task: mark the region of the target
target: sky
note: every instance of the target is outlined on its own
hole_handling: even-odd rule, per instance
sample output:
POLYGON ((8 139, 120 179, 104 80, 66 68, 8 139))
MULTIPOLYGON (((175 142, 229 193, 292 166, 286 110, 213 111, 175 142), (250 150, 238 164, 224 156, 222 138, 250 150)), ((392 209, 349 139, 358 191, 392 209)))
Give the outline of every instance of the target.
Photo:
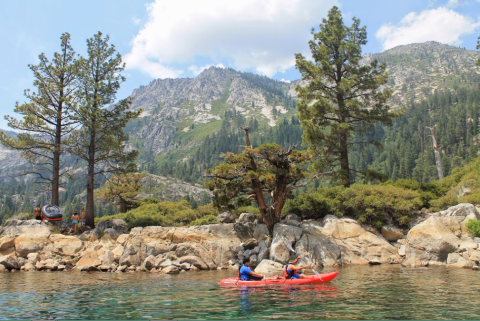
POLYGON ((358 18, 367 28, 368 43, 363 47, 363 53, 377 53, 401 45, 431 41, 435 41, 472 50, 476 49, 477 39, 480 34, 480 0, 239 0, 235 1, 215 0, 81 0, 0 0, 0 7, 0 129, 9 129, 3 115, 22 117, 14 113, 15 104, 26 102, 23 94, 26 89, 35 91, 33 75, 28 64, 38 64, 38 55, 44 53, 50 59, 60 48, 60 37, 65 31, 71 34, 73 47, 79 55, 86 55, 86 40, 99 31, 110 37, 110 42, 122 56, 127 68, 122 73, 127 79, 117 93, 117 99, 127 98, 138 86, 149 84, 153 79, 194 77, 210 66, 226 67, 268 76, 277 80, 290 81, 300 77, 295 68, 294 53, 300 53, 309 58, 308 41, 312 39, 311 30, 319 25, 333 6, 340 7, 346 25, 350 25, 352 17, 358 18))

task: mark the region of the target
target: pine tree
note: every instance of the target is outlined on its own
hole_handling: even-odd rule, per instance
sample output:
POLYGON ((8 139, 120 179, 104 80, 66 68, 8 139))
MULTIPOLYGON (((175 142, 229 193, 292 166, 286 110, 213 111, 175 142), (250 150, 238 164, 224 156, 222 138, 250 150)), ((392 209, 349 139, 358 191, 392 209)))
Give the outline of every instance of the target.
POLYGON ((296 66, 307 84, 303 86, 299 85, 295 88, 301 101, 297 105, 300 120, 305 129, 303 136, 304 143, 308 144, 317 157, 316 166, 318 171, 329 171, 335 169, 332 179, 340 181, 343 186, 348 187, 350 183, 350 176, 349 153, 353 140, 354 133, 363 134, 377 122, 389 123, 397 114, 390 111, 389 106, 385 103, 391 94, 390 90, 379 91, 379 86, 387 84, 386 64, 378 65, 377 60, 365 65, 360 65, 361 53, 361 46, 366 44, 366 27, 360 27, 360 21, 354 17, 351 28, 344 25, 341 13, 337 7, 333 7, 320 25, 320 30, 316 33, 312 30, 313 39, 309 43, 313 61, 307 60, 302 54, 296 54, 296 66))
POLYGON ((127 174, 113 175, 102 188, 99 192, 98 196, 99 200, 107 202, 113 202, 119 206, 119 212, 124 213, 138 205, 140 190, 143 184, 139 182, 145 177, 145 173, 129 173, 127 174))
POLYGON ((36 178, 43 182, 48 182, 51 186, 52 204, 59 205, 59 190, 61 176, 66 173, 61 158, 64 151, 63 145, 73 129, 75 123, 73 116, 76 111, 76 76, 77 68, 74 51, 70 44, 70 34, 64 33, 61 37, 61 51, 55 54, 51 63, 44 53, 39 55, 40 64, 36 65, 29 65, 35 77, 33 85, 37 88, 37 92, 24 91, 28 102, 16 105, 15 112, 23 116, 23 120, 18 120, 8 115, 4 117, 8 122, 8 126, 21 132, 14 138, 0 131, 0 142, 6 147, 21 151, 21 155, 33 165, 33 169, 27 170, 25 174, 35 174, 36 178))
POLYGON ((116 52, 115 47, 109 44, 109 37, 101 37, 103 33, 99 32, 87 41, 88 57, 79 59, 79 76, 80 88, 79 92, 80 98, 77 118, 82 126, 76 133, 75 138, 70 146, 70 152, 87 162, 87 187, 86 224, 94 228, 94 199, 95 179, 96 175, 105 173, 122 171, 131 172, 136 170, 136 166, 133 162, 139 153, 135 150, 126 151, 125 144, 129 137, 123 130, 129 120, 138 117, 140 111, 133 112, 128 110, 131 103, 131 98, 124 99, 114 104, 116 93, 125 79, 120 73, 125 68, 120 54, 116 52))

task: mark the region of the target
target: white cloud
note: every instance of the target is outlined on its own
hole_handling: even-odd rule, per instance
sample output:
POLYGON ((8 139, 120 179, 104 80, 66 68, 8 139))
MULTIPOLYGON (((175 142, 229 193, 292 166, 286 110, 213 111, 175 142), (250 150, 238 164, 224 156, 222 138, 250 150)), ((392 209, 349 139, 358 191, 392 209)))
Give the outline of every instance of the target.
POLYGON ((471 34, 480 26, 480 22, 476 21, 469 17, 444 7, 423 11, 419 13, 412 12, 406 15, 397 25, 387 24, 382 25, 376 33, 376 37, 382 42, 384 50, 400 45, 430 41, 436 41, 452 45, 459 45, 462 43, 460 37, 464 35, 471 34))
POLYGON ((138 69, 151 76, 160 78, 177 77, 183 73, 186 67, 177 67, 186 64, 192 66, 191 71, 197 70, 195 59, 201 58, 209 60, 215 63, 222 62, 228 66, 241 70, 252 69, 260 73, 270 76, 294 66, 294 52, 308 52, 308 42, 311 38, 310 31, 312 27, 316 27, 332 6, 338 4, 338 0, 267 0, 263 1, 251 0, 234 1, 214 0, 193 1, 189 0, 157 0, 148 6, 148 20, 132 42, 131 52, 124 56, 128 69, 138 69))
POLYGON ((463 4, 463 1, 459 0, 449 0, 447 4, 445 5, 450 8, 454 8, 459 6, 463 4))
POLYGON ((188 71, 189 70, 195 75, 197 75, 201 73, 202 71, 211 67, 214 66, 218 68, 225 68, 225 66, 221 63, 215 65, 211 64, 205 65, 201 67, 195 66, 197 65, 192 65, 188 67, 188 71))
POLYGON ((132 21, 135 25, 137 25, 141 23, 141 19, 137 18, 138 17, 134 17, 133 16, 132 21))

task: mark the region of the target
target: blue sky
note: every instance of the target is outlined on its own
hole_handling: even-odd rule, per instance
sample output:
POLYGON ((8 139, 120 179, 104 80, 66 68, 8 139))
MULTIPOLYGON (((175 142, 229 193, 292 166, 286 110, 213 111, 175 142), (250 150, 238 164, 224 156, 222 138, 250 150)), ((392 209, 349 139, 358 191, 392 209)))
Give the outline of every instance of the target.
POLYGON ((36 89, 32 86, 33 78, 28 64, 38 64, 38 55, 43 52, 50 58, 60 47, 60 37, 63 32, 69 32, 72 36, 72 45, 79 54, 85 54, 85 40, 99 31, 110 36, 111 42, 123 56, 128 68, 122 73, 128 78, 118 93, 118 98, 125 98, 136 88, 158 78, 194 77, 202 70, 212 65, 228 67, 269 76, 276 79, 293 80, 299 77, 294 67, 294 54, 301 52, 308 56, 307 42, 311 39, 310 29, 318 25, 333 5, 340 7, 347 25, 355 15, 367 27, 368 43, 363 49, 363 53, 376 53, 399 45, 433 40, 474 50, 480 33, 480 0, 241 0, 235 1, 213 0, 88 0, 76 1, 54 0, 1 0, 0 5, 0 97, 0 128, 9 129, 3 117, 7 114, 12 115, 16 100, 24 103, 24 89, 36 89))

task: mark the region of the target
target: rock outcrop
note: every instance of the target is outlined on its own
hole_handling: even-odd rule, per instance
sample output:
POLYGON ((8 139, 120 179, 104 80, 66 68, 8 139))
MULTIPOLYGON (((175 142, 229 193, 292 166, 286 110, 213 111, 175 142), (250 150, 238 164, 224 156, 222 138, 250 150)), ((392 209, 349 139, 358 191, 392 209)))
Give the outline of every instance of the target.
POLYGON ((33 220, 27 221, 11 220, 0 230, 0 270, 5 271, 21 269, 27 271, 39 270, 58 271, 75 269, 81 271, 104 271, 119 272, 146 271, 173 274, 185 271, 230 268, 237 268, 242 260, 248 257, 258 273, 266 274, 282 273, 283 265, 300 254, 303 263, 315 266, 336 266, 348 264, 368 264, 401 263, 406 266, 444 265, 450 267, 479 268, 480 260, 479 238, 472 238, 466 227, 467 220, 480 218, 478 210, 472 204, 461 204, 437 213, 431 213, 428 218, 411 228, 405 237, 404 231, 392 226, 385 226, 379 231, 350 219, 328 215, 321 220, 302 221, 297 216, 290 214, 280 223, 275 225, 273 235, 269 236, 265 224, 258 223, 253 214, 244 213, 233 223, 186 227, 156 227, 134 228, 127 233, 125 221, 119 220, 98 224, 97 228, 76 237, 55 233, 49 225, 33 220))

